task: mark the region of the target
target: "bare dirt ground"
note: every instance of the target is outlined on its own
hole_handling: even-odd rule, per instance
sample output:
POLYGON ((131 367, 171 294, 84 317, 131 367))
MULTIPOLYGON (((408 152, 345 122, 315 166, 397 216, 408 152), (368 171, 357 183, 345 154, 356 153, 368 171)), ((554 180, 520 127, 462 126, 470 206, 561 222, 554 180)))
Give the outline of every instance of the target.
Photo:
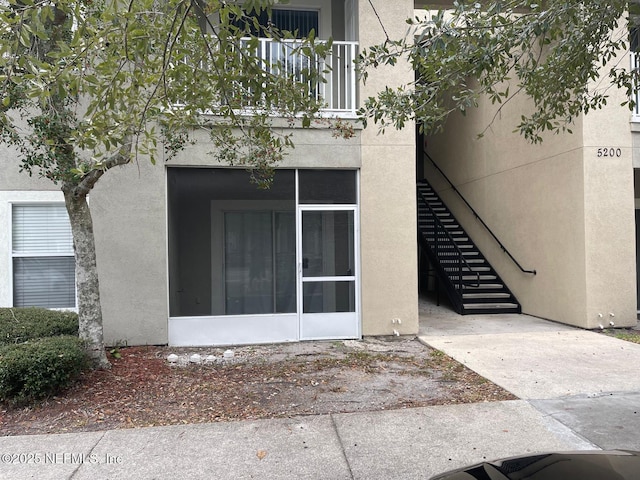
POLYGON ((28 407, 0 406, 0 435, 11 435, 89 431, 136 427, 282 417, 304 415, 405 408, 432 405, 508 400, 515 397, 438 351, 430 349, 414 338, 392 338, 347 341, 299 343, 232 348, 234 358, 224 358, 225 349, 213 348, 134 347, 119 349, 119 359, 111 355, 112 370, 87 372, 75 386, 57 396, 28 407), (201 356, 202 363, 193 363, 188 360, 195 352, 201 356), (171 364, 166 359, 171 354, 178 354, 178 362, 171 364))

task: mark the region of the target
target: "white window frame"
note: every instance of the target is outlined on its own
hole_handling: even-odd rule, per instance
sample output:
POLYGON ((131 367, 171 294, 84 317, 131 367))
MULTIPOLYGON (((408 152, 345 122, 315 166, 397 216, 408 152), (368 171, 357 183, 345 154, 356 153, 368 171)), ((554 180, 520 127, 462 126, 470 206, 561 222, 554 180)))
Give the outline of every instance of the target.
MULTIPOLYGON (((64 204, 64 198, 62 192, 58 191, 0 191, 0 307, 14 307, 13 299, 14 285, 13 258, 18 257, 27 257, 33 255, 14 254, 12 242, 13 232, 12 217, 13 205, 64 204)), ((75 303, 75 308, 50 308, 54 310, 66 310, 77 311, 78 300, 76 288, 75 303)), ((69 254, 53 253, 40 256, 70 256, 69 254)))

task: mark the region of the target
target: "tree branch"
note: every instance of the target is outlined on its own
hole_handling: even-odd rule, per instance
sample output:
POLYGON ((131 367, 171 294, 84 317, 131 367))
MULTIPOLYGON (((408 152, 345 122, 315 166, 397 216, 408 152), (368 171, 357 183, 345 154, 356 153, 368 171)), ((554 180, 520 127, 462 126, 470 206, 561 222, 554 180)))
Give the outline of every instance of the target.
POLYGON ((72 195, 75 197, 87 196, 100 178, 110 169, 120 165, 124 165, 131 162, 131 153, 133 149, 133 143, 132 136, 128 135, 125 139, 125 143, 120 148, 117 152, 108 159, 100 163, 100 167, 95 167, 85 175, 82 179, 72 190, 72 195))

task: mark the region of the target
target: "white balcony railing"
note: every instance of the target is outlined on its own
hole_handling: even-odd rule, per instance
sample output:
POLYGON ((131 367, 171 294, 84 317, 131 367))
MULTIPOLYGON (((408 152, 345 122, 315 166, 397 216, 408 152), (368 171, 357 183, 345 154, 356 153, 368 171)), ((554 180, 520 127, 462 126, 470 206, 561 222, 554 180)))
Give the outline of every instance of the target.
POLYGON ((278 75, 278 70, 291 76, 296 81, 307 85, 308 91, 320 102, 324 104, 322 111, 327 114, 331 114, 343 116, 354 116, 357 108, 357 82, 354 62, 356 58, 358 46, 357 42, 349 42, 339 41, 333 42, 331 50, 327 56, 323 58, 316 56, 312 57, 304 54, 295 48, 301 44, 295 40, 276 41, 268 38, 259 38, 257 46, 249 46, 251 39, 243 40, 243 48, 255 48, 250 54, 261 60, 264 69, 270 73, 278 75), (307 80, 312 70, 320 78, 312 81, 307 80))
MULTIPOLYGON (((635 85, 632 95, 632 100, 634 103, 634 107, 632 113, 632 122, 640 122, 640 85, 635 85)), ((640 67, 640 52, 630 52, 631 66, 631 71, 637 71, 640 67)))
MULTIPOLYGON (((344 118, 355 117, 357 108, 357 84, 355 62, 359 43, 341 41, 333 42, 330 50, 324 58, 306 55, 299 50, 300 42, 296 40, 277 41, 267 38, 251 39, 247 38, 241 41, 242 54, 258 60, 262 71, 274 75, 286 75, 294 81, 306 86, 306 91, 322 104, 321 113, 327 116, 338 116, 344 118)), ((225 103, 234 105, 234 108, 249 114, 253 111, 266 108, 260 99, 260 92, 253 82, 238 82, 234 86, 231 98, 225 98, 225 103)), ((202 71, 210 70, 205 62, 185 58, 184 63, 188 65, 197 64, 202 71)), ((175 102, 177 106, 184 105, 189 102, 185 99, 175 102)))
MULTIPOLYGON (((355 118, 358 106, 355 62, 358 51, 358 42, 333 41, 330 51, 324 58, 306 55, 296 48, 300 46, 300 42, 296 40, 278 41, 266 38, 252 39, 242 39, 243 55, 259 60, 263 72, 276 75, 283 74, 304 85, 306 91, 322 104, 321 114, 325 116, 335 116, 343 118, 355 118), (313 76, 308 72, 314 72, 313 76)), ((225 103, 233 104, 234 108, 247 114, 266 107, 261 100, 260 92, 253 81, 246 84, 241 82, 235 84, 230 98, 225 98, 225 103)), ((205 62, 197 61, 198 66, 204 71, 209 70, 205 62)), ((185 99, 175 102, 177 106, 184 105, 189 101, 185 99)), ((194 60, 187 58, 183 62, 193 66, 194 60)))

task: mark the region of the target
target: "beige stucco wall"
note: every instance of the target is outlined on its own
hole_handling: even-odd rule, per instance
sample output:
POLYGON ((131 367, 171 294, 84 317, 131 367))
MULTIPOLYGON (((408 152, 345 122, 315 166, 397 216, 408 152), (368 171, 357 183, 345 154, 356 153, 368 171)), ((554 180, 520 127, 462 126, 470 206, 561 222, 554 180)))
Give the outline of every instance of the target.
POLYGON ((522 274, 500 249, 432 168, 427 165, 427 178, 433 181, 458 218, 520 301, 526 313, 586 328, 595 328, 604 321, 608 324, 610 311, 617 326, 636 324, 635 265, 635 246, 631 144, 628 109, 619 106, 624 94, 611 91, 614 97, 604 109, 578 119, 572 129, 574 134, 546 135, 542 144, 531 145, 513 131, 521 114, 531 107, 523 97, 507 104, 492 123, 495 107, 485 102, 465 117, 455 116, 448 122, 444 133, 428 139, 428 151, 524 268, 537 270, 537 276, 522 274), (597 148, 620 148, 621 156, 614 158, 598 158, 597 148), (476 135, 483 131, 486 135, 479 140, 476 135))
POLYGON ((105 342, 109 344, 167 344, 168 299, 166 203, 164 169, 162 165, 151 165, 147 158, 141 158, 137 163, 113 169, 99 181, 91 195, 90 202, 93 217, 103 314, 105 342))
MULTIPOLYGON (((631 116, 627 107, 619 107, 627 98, 622 90, 611 89, 608 108, 590 113, 585 119, 582 135, 584 144, 585 216, 587 315, 587 328, 597 328, 602 322, 606 325, 611 321, 618 326, 635 325, 637 316, 635 230, 635 209, 633 175, 633 140, 629 120, 631 116), (598 157, 598 148, 603 148, 609 151, 620 149, 620 156, 598 157)), ((628 65, 630 60, 625 55, 621 61, 628 65)))
MULTIPOLYGON (((363 333, 367 335, 392 334, 395 328, 400 334, 414 334, 418 332, 417 265, 415 191, 415 136, 413 124, 409 124, 402 132, 390 129, 383 135, 379 135, 376 127, 372 125, 362 132, 361 209, 362 302, 363 324, 363 333), (400 325, 392 323, 396 318, 401 320, 400 325)), ((401 0, 393 1, 376 0, 372 1, 391 38, 399 38, 406 33, 407 26, 405 20, 413 15, 413 1, 401 0)), ((365 98, 388 86, 409 82, 413 79, 413 71, 406 65, 399 65, 391 69, 380 68, 371 72, 366 85, 360 89, 360 97, 365 98)), ((382 27, 368 2, 359 1, 360 45, 366 48, 385 39, 382 27)))
MULTIPOLYGON (((354 122, 355 129, 353 138, 347 139, 334 137, 328 122, 323 121, 311 129, 294 129, 282 127, 277 127, 277 132, 282 135, 293 134, 292 138, 295 148, 287 150, 283 159, 276 167, 281 168, 357 168, 361 166, 361 128, 354 122)), ((218 161, 213 154, 215 147, 207 132, 200 131, 193 134, 194 144, 188 146, 169 161, 166 165, 196 165, 216 167, 228 167, 225 163, 218 161)))
POLYGON ((0 144, 0 190, 9 191, 14 190, 18 191, 23 190, 41 191, 56 190, 60 189, 47 179, 40 177, 35 170, 31 177, 25 172, 20 172, 20 165, 19 154, 15 149, 10 147, 5 144, 0 144))

